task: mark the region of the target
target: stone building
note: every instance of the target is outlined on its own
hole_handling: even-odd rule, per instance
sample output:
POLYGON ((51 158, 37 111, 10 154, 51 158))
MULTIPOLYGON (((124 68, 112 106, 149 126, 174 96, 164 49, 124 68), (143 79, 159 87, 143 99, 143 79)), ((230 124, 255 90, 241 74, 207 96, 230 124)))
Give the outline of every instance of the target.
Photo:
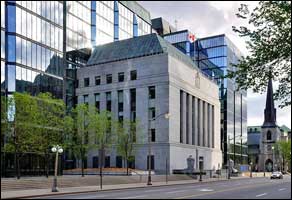
POLYGON ((261 140, 260 144, 259 165, 259 170, 262 171, 272 171, 276 170, 281 166, 279 154, 276 154, 274 148, 273 150, 273 145, 278 141, 281 139, 281 133, 280 128, 277 124, 276 119, 276 109, 274 105, 273 92, 272 80, 270 79, 268 83, 268 88, 267 92, 266 105, 264 113, 264 123, 261 128, 261 140))
MULTIPOLYGON (((220 149, 220 105, 218 93, 218 85, 203 75, 192 60, 156 34, 150 34, 143 36, 95 47, 86 67, 78 69, 77 74, 79 85, 76 91, 79 103, 87 102, 98 106, 100 110, 110 110, 117 119, 138 119, 140 123, 141 138, 137 141, 133 166, 138 169, 147 169, 148 144, 148 133, 151 133, 151 168, 158 173, 165 173, 167 163, 170 174, 175 169, 187 169, 187 159, 191 156, 195 159, 194 168, 198 169, 199 163, 205 169, 217 169, 222 167, 222 153, 220 149), (169 120, 163 117, 162 113, 170 113, 169 120), (156 121, 149 120, 157 117, 156 121)), ((116 167, 120 160, 114 148, 107 151, 106 160, 106 166, 116 167)), ((89 167, 95 167, 94 163, 98 158, 98 150, 92 150, 88 155, 87 163, 89 167)))

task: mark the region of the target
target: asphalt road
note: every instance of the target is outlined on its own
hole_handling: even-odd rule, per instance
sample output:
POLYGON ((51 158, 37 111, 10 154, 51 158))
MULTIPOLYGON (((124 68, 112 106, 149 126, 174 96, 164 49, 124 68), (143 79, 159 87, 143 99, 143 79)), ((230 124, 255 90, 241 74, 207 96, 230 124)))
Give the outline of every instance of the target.
POLYGON ((66 195, 48 196, 41 198, 48 199, 159 199, 229 199, 291 199, 291 176, 285 176, 284 179, 270 180, 268 177, 264 178, 252 178, 236 180, 214 182, 204 183, 205 182, 190 184, 167 186, 142 188, 118 190, 94 192, 79 194, 66 195))

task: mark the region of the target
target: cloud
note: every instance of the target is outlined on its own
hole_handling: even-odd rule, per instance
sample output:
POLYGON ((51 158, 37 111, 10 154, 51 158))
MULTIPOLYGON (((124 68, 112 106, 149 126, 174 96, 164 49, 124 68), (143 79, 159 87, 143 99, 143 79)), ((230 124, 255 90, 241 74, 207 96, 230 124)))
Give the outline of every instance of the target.
MULTIPOLYGON (((208 1, 210 2, 202 1, 139 1, 140 4, 150 12, 152 18, 161 17, 173 25, 176 19, 178 21, 177 25, 179 30, 187 29, 194 33, 198 37, 205 37, 225 33, 230 40, 241 50, 244 55, 248 54, 245 44, 245 40, 232 31, 232 26, 248 26, 247 20, 238 19, 235 15, 238 11, 240 4, 247 4, 251 11, 258 5, 258 1, 243 1, 239 2, 221 1, 208 1)), ((248 91, 248 125, 262 125, 264 118, 264 112, 266 93, 262 94, 256 94, 251 91, 248 91)), ((279 125, 284 124, 290 128, 291 128, 291 107, 277 110, 277 120, 279 125)), ((278 85, 275 82, 274 88, 278 85)))

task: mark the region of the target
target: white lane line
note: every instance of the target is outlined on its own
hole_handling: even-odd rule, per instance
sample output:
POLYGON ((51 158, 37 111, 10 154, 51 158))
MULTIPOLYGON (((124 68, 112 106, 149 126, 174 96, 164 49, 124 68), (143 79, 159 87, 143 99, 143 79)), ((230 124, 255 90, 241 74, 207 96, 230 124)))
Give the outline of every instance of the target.
POLYGON ((285 189, 287 188, 282 188, 277 191, 280 191, 287 190, 285 189))
POLYGON ((179 190, 175 191, 165 192, 168 194, 176 193, 189 191, 191 190, 179 190))
POLYGON ((170 189, 157 189, 155 190, 151 190, 143 191, 146 193, 153 192, 166 191, 170 189))
POLYGON ((263 194, 256 195, 256 197, 260 197, 266 195, 267 195, 267 193, 263 193, 263 194))
POLYGON ((202 189, 198 191, 206 192, 210 192, 215 190, 212 189, 202 189))
POLYGON ((89 196, 85 196, 74 198, 74 197, 70 199, 93 199, 106 197, 106 195, 91 195, 89 196))
POLYGON ((145 197, 145 195, 141 195, 139 196, 132 196, 120 198, 118 199, 132 199, 145 197))

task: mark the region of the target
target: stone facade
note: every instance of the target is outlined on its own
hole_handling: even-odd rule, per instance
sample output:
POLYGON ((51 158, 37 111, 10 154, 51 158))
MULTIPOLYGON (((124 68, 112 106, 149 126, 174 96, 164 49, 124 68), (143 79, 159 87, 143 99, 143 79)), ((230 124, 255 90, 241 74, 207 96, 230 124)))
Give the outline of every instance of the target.
MULTIPOLYGON (((170 118, 166 119, 162 116, 150 122, 150 128, 155 129, 156 136, 155 141, 151 143, 152 149, 152 155, 154 155, 154 168, 156 173, 165 173, 167 163, 170 174, 173 169, 183 169, 187 168, 187 159, 191 154, 195 161, 195 169, 198 169, 198 159, 202 156, 205 170, 222 168, 222 153, 220 149, 220 106, 218 94, 218 86, 200 73, 198 69, 193 68, 178 58, 172 56, 167 53, 152 55, 85 67, 77 70, 77 78, 79 81, 79 86, 76 90, 79 103, 83 103, 83 95, 89 95, 89 104, 95 104, 95 93, 100 93, 100 110, 106 110, 106 92, 111 92, 112 96, 111 110, 117 118, 118 116, 117 90, 123 90, 123 119, 130 119, 130 89, 136 89, 136 117, 139 121, 139 131, 142 137, 138 137, 135 154, 135 168, 140 169, 147 170, 148 140, 149 107, 155 107, 155 116, 169 112, 170 118), (149 86, 155 86, 155 99, 149 99, 149 86), (122 82, 118 82, 118 72, 124 72, 126 79, 122 82), (137 80, 130 80, 130 71, 137 70, 137 80), (112 83, 107 85, 105 81, 107 74, 112 74, 112 83), (95 85, 95 76, 101 76, 101 85, 95 85), (84 78, 90 78, 90 86, 84 87, 84 78), (181 123, 181 116, 183 116, 183 126, 181 123), (181 100, 181 93, 183 97, 181 100)), ((117 154, 114 147, 107 150, 107 155, 110 156, 110 166, 116 166, 116 158, 117 154)), ((93 150, 89 152, 87 162, 89 168, 93 166, 93 157, 98 155, 98 150, 93 150)))

